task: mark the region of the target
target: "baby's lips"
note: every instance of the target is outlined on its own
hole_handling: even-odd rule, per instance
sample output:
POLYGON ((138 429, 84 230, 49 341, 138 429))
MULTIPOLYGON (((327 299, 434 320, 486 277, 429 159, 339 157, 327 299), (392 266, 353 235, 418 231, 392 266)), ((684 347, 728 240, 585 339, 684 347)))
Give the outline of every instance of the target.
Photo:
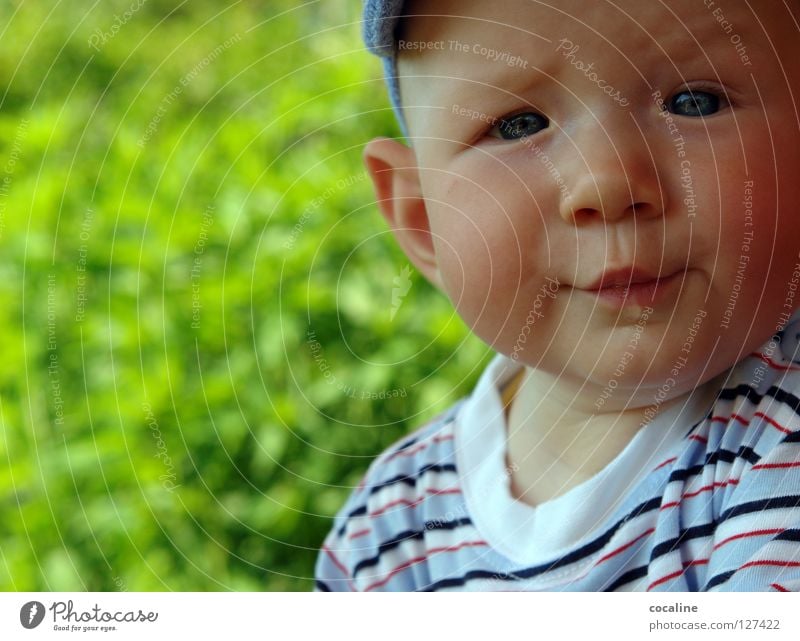
POLYGON ((657 270, 649 270, 632 266, 624 268, 618 268, 607 270, 600 275, 592 284, 583 289, 594 291, 609 288, 626 288, 638 284, 647 283, 672 276, 675 272, 667 272, 663 275, 659 275, 657 270))

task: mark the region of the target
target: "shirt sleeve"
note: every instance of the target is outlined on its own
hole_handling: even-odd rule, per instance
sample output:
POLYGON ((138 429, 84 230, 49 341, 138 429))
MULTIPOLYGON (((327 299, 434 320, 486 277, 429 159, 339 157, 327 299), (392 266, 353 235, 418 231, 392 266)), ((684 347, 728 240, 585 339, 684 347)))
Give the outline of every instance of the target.
POLYGON ((315 591, 333 592, 346 591, 358 591, 354 578, 354 568, 357 554, 367 542, 363 540, 367 535, 359 536, 360 532, 352 526, 362 510, 359 506, 366 504, 367 495, 363 480, 362 485, 352 492, 345 504, 334 519, 332 528, 325 538, 318 555, 315 570, 315 591))
POLYGON ((771 451, 742 474, 730 505, 721 513, 711 557, 706 589, 713 591, 800 591, 800 431, 787 434, 771 451))

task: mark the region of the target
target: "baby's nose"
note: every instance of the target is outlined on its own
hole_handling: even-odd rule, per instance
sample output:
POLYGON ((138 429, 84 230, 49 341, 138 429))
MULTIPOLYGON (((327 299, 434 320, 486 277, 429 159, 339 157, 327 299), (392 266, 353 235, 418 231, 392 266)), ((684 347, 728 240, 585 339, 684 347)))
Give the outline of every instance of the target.
MULTIPOLYGON (((572 138, 571 142, 576 146, 572 158, 567 165, 566 187, 563 191, 560 207, 560 213, 564 220, 573 224, 584 224, 592 220, 601 219, 606 222, 613 222, 632 215, 640 217, 652 217, 661 215, 666 209, 665 196, 659 182, 652 151, 631 118, 626 127, 616 129, 620 134, 610 140, 611 130, 605 130, 596 123, 594 136, 581 135, 581 139, 572 138)), ((630 114, 624 114, 623 118, 630 118, 630 114)))

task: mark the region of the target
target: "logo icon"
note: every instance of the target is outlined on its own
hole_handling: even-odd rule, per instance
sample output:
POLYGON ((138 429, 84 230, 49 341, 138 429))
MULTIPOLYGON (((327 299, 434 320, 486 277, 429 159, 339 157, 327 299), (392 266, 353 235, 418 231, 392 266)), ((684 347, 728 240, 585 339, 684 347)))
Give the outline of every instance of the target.
POLYGON ((37 601, 31 601, 24 604, 20 611, 20 621, 23 627, 27 629, 32 629, 37 627, 42 621, 45 615, 45 608, 43 604, 37 601))
POLYGON ((390 320, 393 320, 403 301, 403 299, 411 288, 412 282, 410 278, 411 270, 409 265, 406 265, 401 271, 399 275, 394 277, 393 282, 394 286, 392 290, 392 303, 390 320))

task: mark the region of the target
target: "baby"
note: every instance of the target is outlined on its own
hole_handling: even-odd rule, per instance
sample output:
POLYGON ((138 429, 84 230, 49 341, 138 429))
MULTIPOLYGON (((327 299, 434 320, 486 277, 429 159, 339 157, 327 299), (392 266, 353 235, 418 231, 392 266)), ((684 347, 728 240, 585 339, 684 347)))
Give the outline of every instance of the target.
POLYGON ((421 273, 449 298, 469 327, 498 353, 470 396, 381 455, 341 511, 318 556, 318 590, 515 590, 650 591, 800 590, 800 316, 800 237, 796 223, 800 198, 800 114, 794 88, 800 87, 800 2, 717 0, 605 0, 416 0, 365 0, 365 34, 369 49, 383 57, 394 106, 411 146, 386 138, 371 140, 363 154, 381 209, 403 250, 421 273))

